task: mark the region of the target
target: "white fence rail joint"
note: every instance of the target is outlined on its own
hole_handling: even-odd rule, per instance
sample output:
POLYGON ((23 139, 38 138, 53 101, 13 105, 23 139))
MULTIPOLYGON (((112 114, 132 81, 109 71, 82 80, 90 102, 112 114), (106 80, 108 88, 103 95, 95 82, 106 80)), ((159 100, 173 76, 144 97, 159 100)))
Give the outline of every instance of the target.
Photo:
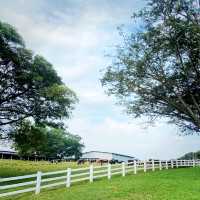
POLYGON ((134 174, 137 174, 137 163, 135 159, 134 162, 134 174))
POLYGON ((152 171, 155 171, 155 164, 153 159, 152 162, 152 171))
POLYGON ((125 162, 123 162, 122 165, 122 176, 125 176, 126 172, 125 166, 125 162))
POLYGON ((40 189, 41 183, 42 172, 38 171, 37 173, 36 186, 35 194, 39 194, 40 193, 40 189))
POLYGON ((90 165, 89 172, 89 179, 92 184, 93 181, 93 165, 90 165))
POLYGON ((145 174, 147 169, 145 168, 147 168, 147 164, 145 160, 143 164, 144 168, 144 169, 145 174))
POLYGON ((162 163, 163 162, 159 161, 159 169, 162 170, 162 163))
POLYGON ((182 160, 158 161, 154 160, 150 161, 135 161, 134 162, 126 163, 111 165, 111 164, 100 166, 95 166, 91 165, 90 167, 74 169, 68 168, 67 170, 63 170, 51 172, 47 172, 43 173, 39 171, 35 174, 28 175, 15 177, 4 178, 0 178, 0 197, 4 197, 18 194, 28 192, 35 191, 35 194, 39 194, 42 188, 46 188, 64 185, 69 188, 71 185, 71 183, 83 181, 88 180, 91 184, 96 178, 107 177, 109 181, 113 175, 120 175, 124 176, 129 173, 137 174, 138 170, 146 172, 149 170, 155 171, 156 170, 169 169, 167 168, 191 167, 200 166, 200 160, 182 160))
POLYGON ((171 160, 171 168, 173 168, 174 167, 173 162, 173 160, 171 160))
POLYGON ((168 169, 168 161, 165 162, 166 166, 166 169, 168 169))
POLYGON ((66 183, 66 187, 70 187, 71 183, 71 168, 68 168, 67 171, 67 176, 66 183))
POLYGON ((110 181, 111 177, 111 164, 109 162, 108 167, 108 178, 110 181))

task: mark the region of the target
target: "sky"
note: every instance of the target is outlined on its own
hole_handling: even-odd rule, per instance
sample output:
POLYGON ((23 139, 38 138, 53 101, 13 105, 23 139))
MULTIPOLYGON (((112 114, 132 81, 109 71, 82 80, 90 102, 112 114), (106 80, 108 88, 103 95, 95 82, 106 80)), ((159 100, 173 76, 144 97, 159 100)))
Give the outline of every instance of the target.
POLYGON ((77 104, 72 116, 66 123, 70 132, 80 135, 85 145, 84 151, 96 150, 112 152, 130 155, 142 159, 155 158, 164 159, 177 158, 190 151, 196 151, 200 149, 200 140, 199 136, 180 136, 180 130, 174 125, 169 125, 163 120, 156 121, 155 124, 148 127, 145 119, 135 119, 126 115, 123 108, 116 104, 117 100, 113 97, 108 97, 101 85, 100 80, 106 67, 111 63, 112 57, 105 56, 108 54, 115 55, 116 46, 122 42, 117 27, 122 25, 127 30, 138 31, 141 24, 134 24, 131 18, 132 13, 137 11, 145 6, 145 2, 141 0, 45 0, 0 0, 0 20, 8 23, 16 27, 17 31, 23 36, 27 47, 31 49, 36 53, 45 57, 48 61, 52 63, 65 84, 75 91, 79 99, 79 103, 77 104))

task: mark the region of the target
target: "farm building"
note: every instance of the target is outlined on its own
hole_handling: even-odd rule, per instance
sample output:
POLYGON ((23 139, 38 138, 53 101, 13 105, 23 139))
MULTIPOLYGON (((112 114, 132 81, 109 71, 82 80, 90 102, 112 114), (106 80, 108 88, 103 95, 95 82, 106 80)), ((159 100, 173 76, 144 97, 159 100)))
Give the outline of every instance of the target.
POLYGON ((103 160, 108 161, 125 162, 130 162, 136 160, 136 158, 134 157, 120 154, 107 152, 95 151, 91 151, 83 153, 82 157, 81 158, 81 159, 91 161, 103 160))
POLYGON ((0 148, 0 157, 1 159, 6 158, 7 159, 18 158, 17 153, 17 152, 11 149, 5 148, 0 148))

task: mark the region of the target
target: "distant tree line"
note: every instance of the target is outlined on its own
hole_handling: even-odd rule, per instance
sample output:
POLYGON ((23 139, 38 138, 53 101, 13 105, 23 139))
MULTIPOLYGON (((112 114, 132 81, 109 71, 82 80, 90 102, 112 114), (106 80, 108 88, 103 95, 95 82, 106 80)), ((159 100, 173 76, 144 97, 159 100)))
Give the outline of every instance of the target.
POLYGON ((78 100, 75 93, 64 84, 52 65, 46 59, 39 55, 35 55, 32 51, 26 48, 24 40, 18 32, 10 25, 0 21, 0 135, 1 139, 9 139, 21 155, 38 155, 48 157, 57 157, 72 156, 79 157, 83 147, 80 137, 69 133, 66 129, 63 123, 64 119, 68 119, 70 116, 75 104, 78 100))
POLYGON ((200 159, 200 151, 196 151, 198 152, 191 152, 187 153, 178 159, 185 160, 199 159, 200 159))

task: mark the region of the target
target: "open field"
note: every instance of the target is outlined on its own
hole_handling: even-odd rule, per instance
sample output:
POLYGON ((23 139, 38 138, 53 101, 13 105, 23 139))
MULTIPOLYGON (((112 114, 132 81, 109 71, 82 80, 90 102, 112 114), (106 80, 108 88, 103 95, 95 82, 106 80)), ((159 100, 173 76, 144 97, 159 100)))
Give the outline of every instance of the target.
POLYGON ((35 173, 40 170, 40 171, 45 172, 51 171, 64 170, 68 168, 68 167, 73 168, 88 166, 88 164, 80 165, 79 166, 75 163, 77 162, 69 162, 53 163, 48 162, 44 161, 35 162, 33 161, 12 160, 8 160, 4 159, 6 160, 0 160, 0 177, 7 177, 24 175, 28 174, 35 173))
MULTIPOLYGON (((51 189, 42 190, 40 194, 36 195, 32 193, 27 193, 6 198, 2 198, 0 199, 11 200, 58 200, 56 199, 63 200, 67 199, 70 200, 107 200, 105 199, 114 200, 160 200, 196 200, 200 198, 200 168, 196 167, 197 168, 184 168, 164 170, 160 171, 156 170, 155 172, 149 171, 147 173, 141 172, 136 175, 130 174, 124 177, 119 176, 115 176, 109 181, 105 178, 95 181, 92 184, 87 182, 81 183, 72 184, 71 188, 62 187, 51 189)), ((12 174, 15 168, 13 164, 9 169, 14 168, 12 174)), ((47 167, 43 169, 49 170, 49 168, 47 167)), ((72 167, 76 167, 74 163, 72 167)), ((0 171, 2 171, 2 165, 0 171)), ((28 170, 31 170, 29 166, 28 170)), ((30 174, 30 171, 26 172, 30 174)), ((37 171, 35 167, 34 170, 37 171)))

